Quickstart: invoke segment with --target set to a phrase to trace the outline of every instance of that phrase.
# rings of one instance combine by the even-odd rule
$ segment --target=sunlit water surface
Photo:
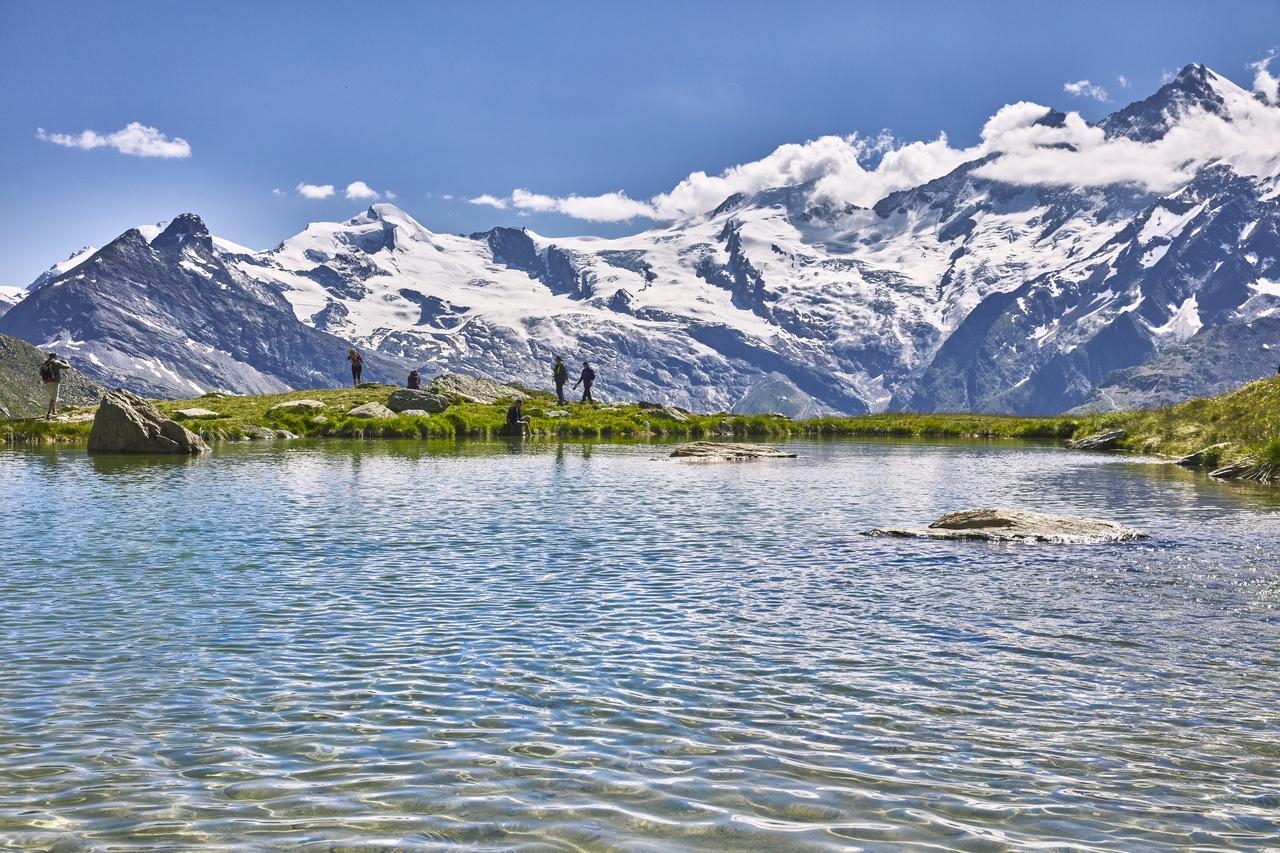
[[[798,460],[722,465],[669,461],[666,448],[634,445],[336,444],[228,447],[198,461],[95,459],[75,451],[0,451],[0,491],[8,511],[0,525],[0,846],[55,850],[252,849],[798,850],[1257,849],[1280,845],[1280,490],[1230,488],[1168,467],[1033,446],[919,443],[794,443]],[[1108,517],[1149,531],[1149,543],[1111,546],[1001,546],[863,538],[858,532],[881,523],[926,523],[947,510],[993,504]]]

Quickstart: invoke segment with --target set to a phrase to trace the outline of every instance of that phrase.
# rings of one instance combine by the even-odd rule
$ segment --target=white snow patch
[[[1187,340],[1202,328],[1203,324],[1198,311],[1197,296],[1193,294],[1185,299],[1168,322],[1162,326],[1151,329],[1153,335],[1163,338],[1170,338],[1179,342]]]

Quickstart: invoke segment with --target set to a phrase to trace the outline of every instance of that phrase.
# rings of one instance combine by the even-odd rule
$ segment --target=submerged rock
[[[167,418],[147,400],[123,389],[116,389],[105,394],[95,417],[88,441],[88,453],[142,453],[195,454],[209,452],[210,448],[205,441],[175,421]]]
[[[863,535],[1005,542],[1046,542],[1068,544],[1092,544],[1130,541],[1148,538],[1143,532],[1113,522],[1086,517],[1062,516],[1004,508],[966,510],[947,513],[926,528],[892,527],[864,531]]]
[[[389,395],[386,405],[393,412],[406,412],[412,410],[416,410],[428,413],[435,413],[443,411],[450,405],[449,399],[441,394],[430,391],[402,388],[394,391]]]
[[[1080,439],[1066,442],[1066,446],[1071,449],[1097,451],[1110,450],[1116,449],[1119,443],[1127,437],[1127,431],[1122,429],[1115,429],[1095,433]]]
[[[428,391],[464,402],[486,404],[491,404],[503,399],[527,399],[528,395],[516,387],[500,383],[489,379],[446,373],[436,377],[428,386]]]
[[[715,461],[743,461],[755,459],[782,458],[795,458],[797,454],[784,451],[771,446],[755,444],[700,441],[695,441],[680,445],[670,453],[671,458],[694,458]]]

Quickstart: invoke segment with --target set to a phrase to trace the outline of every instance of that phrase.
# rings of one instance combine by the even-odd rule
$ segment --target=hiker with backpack
[[[591,395],[591,387],[595,380],[595,373],[588,362],[584,361],[579,380],[573,384],[573,388],[577,388],[580,383],[583,386],[582,403],[590,402],[594,404],[595,402]]]
[[[407,381],[407,388],[413,390],[421,390],[421,384],[419,372],[415,369],[408,374]]]
[[[351,367],[353,382],[353,387],[358,387],[361,381],[362,361],[362,357],[359,351],[354,348],[350,348],[346,359],[351,362]]]
[[[553,370],[553,379],[559,404],[563,406],[566,402],[564,396],[563,389],[568,377],[568,370],[561,357],[562,356],[556,355]]]
[[[69,363],[58,358],[57,353],[49,353],[45,361],[40,366],[40,377],[49,402],[45,419],[50,420],[55,416],[58,402],[59,387],[61,379],[61,371],[70,368]]]

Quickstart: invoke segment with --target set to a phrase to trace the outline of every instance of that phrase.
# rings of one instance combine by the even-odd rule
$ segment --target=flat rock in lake
[[[771,446],[745,443],[696,441],[682,444],[671,452],[670,458],[692,458],[713,461],[744,461],[758,459],[785,458],[795,458],[797,454],[784,451]]]
[[[1113,522],[1086,517],[1062,516],[1004,508],[967,510],[947,513],[926,528],[881,528],[865,531],[862,535],[1004,542],[1042,542],[1068,544],[1093,544],[1130,541],[1148,538],[1143,532]]]

